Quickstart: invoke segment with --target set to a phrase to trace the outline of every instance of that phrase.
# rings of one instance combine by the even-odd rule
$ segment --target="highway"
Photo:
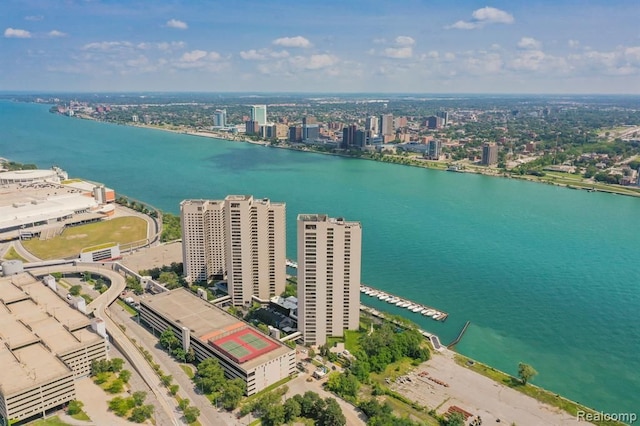
[[[89,266],[84,265],[80,266],[60,265],[62,266],[50,266],[29,270],[35,275],[41,275],[55,272],[68,273],[80,273],[86,271],[107,277],[111,282],[109,289],[90,303],[87,307],[87,312],[93,312],[96,317],[105,321],[106,328],[111,338],[112,344],[116,345],[140,375],[156,398],[165,413],[175,426],[184,424],[177,415],[177,405],[174,399],[167,396],[158,376],[140,352],[111,318],[107,311],[108,306],[114,302],[125,288],[126,284],[124,277],[107,267]]]

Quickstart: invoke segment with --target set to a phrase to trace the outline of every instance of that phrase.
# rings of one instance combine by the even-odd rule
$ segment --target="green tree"
[[[445,421],[445,426],[464,426],[465,424],[465,417],[460,413],[456,412],[448,415],[447,419]]]
[[[341,408],[337,402],[334,398],[328,398],[325,400],[326,406],[320,416],[320,420],[319,424],[325,426],[342,426],[346,425],[346,418],[342,412]]]
[[[196,421],[200,414],[200,410],[197,407],[193,406],[188,406],[190,407],[186,407],[183,411],[185,419],[187,423],[192,423]]]
[[[73,285],[70,289],[70,293],[74,296],[79,296],[81,292],[82,288],[81,285]]]
[[[121,397],[116,397],[109,401],[108,405],[110,410],[115,414],[121,417],[125,416],[130,409],[129,402],[125,399]]]
[[[184,412],[186,409],[190,404],[190,400],[186,398],[185,399],[181,399],[178,404],[180,410]]]
[[[197,368],[197,374],[193,381],[199,389],[204,393],[211,393],[219,389],[225,381],[223,368],[222,370],[216,358],[207,358],[200,363]]]
[[[180,341],[175,335],[171,327],[167,327],[160,335],[159,341],[162,347],[170,351],[174,348],[178,347],[180,345]]]
[[[161,377],[161,381],[164,386],[169,386],[171,383],[173,379],[172,375],[162,375]]]
[[[223,408],[229,411],[234,410],[239,404],[245,392],[246,384],[242,379],[237,378],[230,381],[225,382],[223,389],[222,395],[217,399],[222,405]]]
[[[269,406],[264,414],[261,418],[263,425],[268,426],[279,426],[285,423],[285,412],[284,407],[280,404],[274,404]]]
[[[122,380],[123,383],[128,383],[131,377],[131,372],[128,370],[122,370],[119,374],[119,379]]]
[[[135,404],[135,406],[141,406],[143,405],[147,395],[147,393],[143,391],[137,391],[133,393],[132,397]]]
[[[77,400],[74,400],[69,402],[67,409],[67,413],[70,415],[74,415],[80,413],[84,404],[82,402]]]
[[[174,396],[178,393],[179,389],[179,385],[175,384],[174,384],[169,387],[169,391],[172,396]]]
[[[296,419],[296,418],[300,416],[301,412],[301,408],[299,402],[292,398],[290,398],[285,401],[284,406],[285,418],[285,422],[289,423]]]
[[[154,405],[144,405],[138,406],[133,408],[131,415],[129,418],[130,421],[137,423],[143,423],[152,416],[154,409]]]
[[[124,389],[124,382],[119,379],[115,379],[106,390],[110,393],[114,394],[119,393],[121,393]]]
[[[121,371],[124,364],[124,360],[120,358],[113,358],[113,359],[109,361],[109,371],[113,372],[117,372]]]
[[[520,362],[518,366],[518,375],[522,384],[526,385],[528,381],[538,374],[538,373],[531,365],[524,363]]]

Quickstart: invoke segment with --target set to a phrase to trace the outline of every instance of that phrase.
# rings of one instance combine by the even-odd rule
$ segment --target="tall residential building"
[[[265,301],[284,292],[286,280],[286,212],[284,203],[273,203],[268,199],[256,199],[248,195],[230,195],[225,198],[225,229],[228,291],[234,305],[251,305],[253,295]]]
[[[252,105],[251,108],[251,121],[257,122],[260,125],[267,125],[267,109],[266,105]]]
[[[378,118],[375,116],[370,116],[366,118],[365,126],[365,130],[369,130],[373,133],[372,134],[376,135],[379,133],[378,130]]]
[[[226,109],[217,109],[214,113],[213,119],[214,123],[214,127],[226,127]]]
[[[310,116],[308,115],[304,117],[303,116],[302,122],[303,126],[317,124],[317,120],[314,116]]]
[[[226,270],[224,219],[224,202],[219,200],[185,200],[180,203],[182,234],[183,264],[185,277],[191,282],[205,282],[214,277],[223,277]]]
[[[444,119],[440,117],[436,116],[431,116],[426,119],[427,128],[432,129],[439,129],[443,127],[444,125]]]
[[[393,114],[383,114],[380,118],[380,134],[384,136],[386,136],[384,135],[390,136],[394,134],[394,123]]]
[[[498,146],[494,143],[485,143],[483,146],[481,165],[490,166],[498,163]]]
[[[302,139],[302,127],[298,126],[290,126],[288,130],[289,132],[289,139],[288,137],[289,142],[300,142]]]
[[[255,200],[251,195],[231,195],[222,200],[184,200],[181,204],[181,217],[183,244],[183,260],[185,275],[190,282],[199,281],[206,281],[213,277],[227,277],[228,289],[234,305],[250,305],[252,296],[265,300],[284,291],[286,280],[286,252],[285,203],[273,203],[268,199]]]
[[[440,111],[436,113],[436,116],[443,119],[443,126],[447,126],[449,123],[449,112],[445,111]]]
[[[433,160],[437,160],[440,158],[442,145],[440,140],[435,139],[428,141],[428,148],[426,153],[426,157]]]
[[[327,342],[327,336],[342,336],[345,330],[357,330],[359,325],[361,258],[361,246],[362,230],[359,222],[349,222],[339,218],[331,218],[323,214],[300,214],[297,221],[298,285],[298,328],[303,334],[304,341],[309,344],[322,345]]]
[[[304,124],[302,130],[302,139],[305,140],[315,140],[319,138],[320,136],[319,130],[319,126],[316,124]]]
[[[348,149],[355,145],[356,138],[357,126],[354,124],[343,127],[343,135],[341,147],[343,149]]]

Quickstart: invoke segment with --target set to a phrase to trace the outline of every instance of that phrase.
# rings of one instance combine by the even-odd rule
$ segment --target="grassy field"
[[[105,244],[111,242],[116,242],[123,244],[145,239],[147,235],[147,223],[144,219],[129,216],[117,218],[101,222],[66,228],[62,234],[46,241],[35,239],[22,242],[23,246],[35,256],[41,259],[58,259],[78,255],[83,248]]]
[[[44,419],[29,423],[30,426],[70,426],[69,424],[65,423],[62,421],[56,416],[55,416],[45,419]]]
[[[190,379],[193,379],[195,377],[195,373],[191,365],[187,364],[181,364],[180,367]]]
[[[533,398],[539,401],[561,409],[571,415],[576,416],[578,411],[593,413],[595,412],[591,409],[575,402],[564,398],[559,395],[536,386],[530,384],[522,385],[518,379],[505,373],[483,364],[475,361],[471,364],[469,359],[461,355],[456,355],[455,358],[456,363],[470,369],[495,381],[509,387]],[[600,426],[622,426],[623,423],[612,421],[593,421],[593,424]]]
[[[77,420],[85,421],[89,421],[91,420],[89,416],[83,411],[81,410],[79,413],[71,415],[71,417]]]
[[[132,307],[122,300],[118,298],[117,303],[130,314],[134,316],[138,315],[137,314],[137,311]]]
[[[19,260],[26,263],[28,261],[18,254],[14,247],[10,247],[8,251],[5,254],[3,258],[6,260]]]

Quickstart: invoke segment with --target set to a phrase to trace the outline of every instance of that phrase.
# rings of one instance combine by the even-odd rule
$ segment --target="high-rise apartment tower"
[[[343,336],[344,330],[357,330],[359,326],[361,260],[361,244],[362,230],[359,222],[349,222],[339,218],[331,218],[323,214],[300,214],[297,221],[298,285],[298,328],[303,334],[304,341],[309,344],[321,345],[327,342],[327,336]]]

